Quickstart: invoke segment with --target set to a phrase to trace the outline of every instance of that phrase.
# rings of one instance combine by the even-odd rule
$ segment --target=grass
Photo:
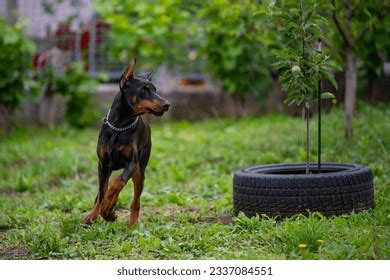
[[[138,227],[129,229],[126,224],[132,193],[131,183],[122,191],[117,206],[120,219],[113,223],[107,223],[101,219],[88,229],[80,225],[84,215],[92,206],[97,189],[97,159],[95,153],[97,129],[79,131],[63,126],[47,130],[35,128],[18,128],[11,137],[0,138],[0,258],[53,259],[277,259],[390,259],[390,191],[389,187],[390,147],[390,107],[382,105],[376,108],[361,105],[355,124],[355,133],[352,140],[343,139],[343,116],[341,111],[336,109],[323,117],[323,160],[330,162],[354,162],[368,165],[375,175],[375,210],[338,217],[326,218],[315,212],[308,217],[298,216],[283,220],[247,218],[242,215],[232,218],[232,177],[235,170],[252,165],[283,162],[301,162],[305,160],[300,119],[282,115],[274,115],[239,119],[218,119],[195,123],[183,122],[152,124],[153,143],[152,156],[147,171],[142,203],[141,223]],[[316,159],[316,142],[313,136],[312,159]],[[311,125],[315,136],[315,119]]]

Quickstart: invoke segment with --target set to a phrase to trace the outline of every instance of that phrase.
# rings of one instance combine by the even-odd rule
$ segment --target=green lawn
[[[368,165],[375,175],[375,198],[376,206],[375,210],[342,217],[325,218],[316,212],[308,217],[299,216],[279,221],[272,219],[249,219],[244,216],[232,217],[232,178],[235,170],[257,164],[304,161],[305,157],[302,141],[301,119],[282,115],[236,119],[218,119],[196,123],[180,122],[152,124],[153,145],[152,155],[147,171],[144,191],[141,202],[141,222],[138,227],[129,229],[126,224],[132,193],[131,181],[120,195],[117,207],[119,218],[115,223],[106,223],[100,217],[98,222],[89,228],[84,228],[81,224],[84,215],[92,207],[97,189],[97,158],[95,152],[98,129],[78,131],[64,126],[48,130],[33,128],[18,128],[10,138],[0,138],[0,258],[55,259],[245,259],[390,259],[390,109],[388,105],[375,108],[361,105],[358,110],[353,140],[343,139],[343,115],[340,109],[323,116],[323,160],[331,162],[354,162]],[[312,159],[316,160],[316,142],[313,136]],[[311,124],[314,137],[316,132],[314,119]]]

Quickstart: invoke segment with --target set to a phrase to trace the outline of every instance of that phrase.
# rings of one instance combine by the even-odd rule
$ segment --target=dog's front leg
[[[93,222],[95,222],[98,217],[100,213],[100,206],[102,202],[108,187],[108,183],[109,177],[111,173],[110,169],[104,164],[100,161],[99,162],[98,168],[99,180],[99,192],[98,192],[96,197],[94,206],[90,213],[85,217],[84,222],[86,224],[90,224]]]
[[[132,178],[132,179],[134,186],[134,196],[130,208],[131,211],[129,219],[129,226],[132,226],[138,224],[140,205],[140,198],[142,193],[144,181],[144,168],[142,171],[140,166],[137,166],[136,172]]]
[[[121,175],[115,178],[115,179],[108,190],[101,204],[100,213],[103,218],[107,221],[115,221],[117,217],[114,211],[114,208],[117,202],[119,194],[123,188],[129,180],[134,174],[137,166],[137,162],[135,158],[126,166]]]

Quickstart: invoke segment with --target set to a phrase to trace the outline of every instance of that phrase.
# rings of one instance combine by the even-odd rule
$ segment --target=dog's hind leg
[[[114,211],[114,208],[117,202],[118,197],[123,188],[129,180],[134,174],[136,169],[137,164],[134,158],[131,163],[127,165],[121,175],[115,178],[107,192],[101,204],[100,211],[101,216],[107,221],[115,221],[117,217]]]
[[[96,221],[100,213],[100,209],[101,203],[103,200],[108,187],[108,182],[111,172],[109,168],[101,162],[99,161],[98,169],[99,181],[99,190],[96,196],[95,203],[93,208],[89,214],[84,218],[84,223],[87,224],[91,224],[91,223]]]

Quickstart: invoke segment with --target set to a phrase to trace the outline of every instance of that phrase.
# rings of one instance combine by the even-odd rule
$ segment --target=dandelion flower
[[[298,246],[298,248],[303,249],[307,247],[308,245],[304,243],[300,243]]]

